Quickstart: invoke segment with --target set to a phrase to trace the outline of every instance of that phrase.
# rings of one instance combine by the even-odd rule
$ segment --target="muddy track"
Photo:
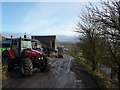
[[[10,77],[10,79],[7,83],[3,85],[3,88],[85,88],[85,86],[81,83],[83,82],[79,82],[76,77],[75,72],[74,74],[71,70],[72,66],[71,68],[71,62],[74,58],[70,56],[66,55],[65,56],[64,58],[60,58],[55,60],[54,59],[50,59],[51,64],[51,68],[49,72],[45,72],[43,73],[41,72],[37,69],[34,70],[34,72],[33,76],[27,78],[23,78],[20,73],[18,69],[17,69],[13,72],[9,73]]]
[[[95,77],[94,77],[90,74],[89,73],[78,68],[77,67],[76,65],[75,67],[75,63],[73,59],[72,65],[71,68],[72,66],[71,70],[75,73],[76,77],[80,83],[81,81],[83,85],[87,88],[97,88],[98,90],[99,87],[97,81],[95,79]]]

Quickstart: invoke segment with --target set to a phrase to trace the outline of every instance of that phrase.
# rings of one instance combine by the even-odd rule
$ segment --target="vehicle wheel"
[[[50,64],[49,64],[42,66],[42,68],[40,68],[41,72],[46,72],[50,70]]]
[[[7,65],[7,69],[9,72],[14,70],[14,66],[15,66],[14,62],[10,57],[9,53],[7,52],[3,52],[2,55],[2,63],[3,67],[5,65]]]
[[[21,67],[20,65],[22,75],[26,77],[29,76],[31,76],[33,73],[33,66],[32,62],[30,58],[23,58],[21,61]]]
[[[50,70],[50,64],[47,57],[43,57],[43,61],[44,60],[41,64],[41,69],[40,67],[41,72],[45,72]]]

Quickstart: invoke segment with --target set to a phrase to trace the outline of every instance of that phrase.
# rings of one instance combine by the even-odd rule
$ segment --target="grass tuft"
[[[9,78],[8,71],[7,70],[7,66],[3,66],[2,69],[2,80],[3,82],[8,80]]]

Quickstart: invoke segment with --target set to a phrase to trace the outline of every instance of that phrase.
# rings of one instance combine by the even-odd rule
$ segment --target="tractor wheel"
[[[2,65],[5,66],[3,65],[8,65],[8,58],[5,57],[8,57],[9,53],[7,51],[3,51],[2,54]]]
[[[40,67],[41,72],[45,72],[50,70],[50,63],[48,62],[48,58],[47,57],[43,57],[44,61],[40,64],[41,66],[40,65],[41,69]]]
[[[3,52],[2,55],[2,62],[3,66],[6,65],[7,65],[7,69],[9,72],[14,70],[14,66],[15,66],[14,62],[10,57],[10,56],[8,52]]]
[[[50,65],[48,64],[46,65],[42,65],[40,69],[41,71],[42,72],[46,72],[50,70]]]
[[[30,58],[23,58],[21,61],[21,67],[20,65],[22,75],[26,77],[29,76],[31,76],[33,73],[33,66],[32,62]]]

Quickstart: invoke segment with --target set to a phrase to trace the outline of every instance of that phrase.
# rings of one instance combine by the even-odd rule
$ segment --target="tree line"
[[[76,32],[80,34],[82,37],[78,38],[80,39],[80,41],[77,46],[81,49],[83,56],[86,60],[86,62],[90,63],[91,67],[92,65],[92,70],[93,72],[97,70],[99,64],[103,64],[107,66],[111,67],[112,71],[111,76],[111,78],[115,76],[117,74],[118,81],[119,83],[119,88],[120,86],[120,0],[116,0],[112,1],[108,1],[104,2],[104,1],[99,2],[99,6],[89,3],[89,5],[87,5],[84,11],[79,17],[79,21],[77,23]]]

